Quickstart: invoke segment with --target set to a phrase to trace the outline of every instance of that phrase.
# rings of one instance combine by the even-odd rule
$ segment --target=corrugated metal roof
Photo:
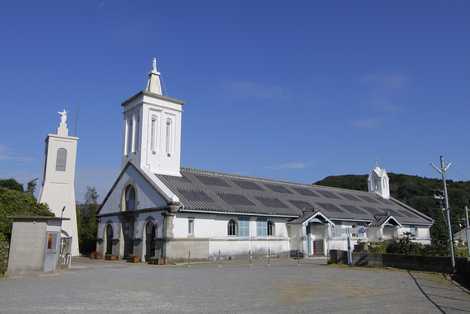
[[[383,215],[390,213],[403,224],[415,224],[428,225],[432,223],[432,219],[392,199],[386,200],[374,193],[281,181],[200,170],[189,168],[181,168],[182,177],[156,175],[163,182],[179,197],[186,210],[194,210],[233,213],[300,217],[304,216],[304,211],[320,211],[330,219],[364,220],[373,221],[375,215]]]

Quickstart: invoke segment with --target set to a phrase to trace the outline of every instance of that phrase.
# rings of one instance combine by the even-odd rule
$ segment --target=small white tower
[[[60,123],[56,134],[48,134],[46,140],[45,161],[42,186],[39,202],[48,204],[49,209],[57,217],[70,218],[62,223],[63,236],[68,236],[72,237],[72,243],[71,252],[72,256],[79,256],[78,237],[76,215],[75,190],[74,191],[75,177],[76,153],[78,137],[68,136],[67,119],[67,111],[59,112],[60,118]]]
[[[385,199],[389,199],[390,197],[389,177],[385,169],[376,166],[370,173],[368,179],[368,188],[369,192],[374,192],[378,194]]]
[[[130,161],[136,166],[150,173],[177,176],[181,176],[180,171],[181,133],[182,108],[183,102],[179,100],[162,95],[162,90],[160,76],[160,72],[157,71],[156,59],[154,57],[152,66],[145,89],[125,101],[122,105],[124,110],[123,154],[122,163],[123,166]]]

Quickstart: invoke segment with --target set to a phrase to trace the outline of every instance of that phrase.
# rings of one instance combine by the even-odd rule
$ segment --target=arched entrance
[[[121,219],[122,227],[122,234],[124,242],[123,245],[123,257],[126,258],[132,257],[134,254],[134,230],[135,212],[137,204],[136,197],[136,190],[132,185],[128,185],[124,191],[122,202],[122,208],[123,210]]]
[[[108,255],[112,255],[112,251],[113,233],[113,229],[111,224],[108,224],[107,223],[105,233],[106,231],[106,238],[105,236],[106,242],[106,247],[105,254]]]
[[[155,244],[156,230],[156,226],[152,221],[148,221],[146,224],[145,229],[145,245],[146,249],[145,254],[145,260],[149,260],[151,258],[155,257]]]

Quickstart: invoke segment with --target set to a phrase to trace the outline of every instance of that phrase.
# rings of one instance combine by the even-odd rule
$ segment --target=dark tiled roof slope
[[[180,199],[186,210],[198,210],[219,212],[255,214],[300,217],[304,215],[304,211],[320,211],[331,220],[360,220],[373,221],[375,215],[388,214],[392,215],[403,224],[431,225],[432,219],[392,199],[386,200],[375,194],[367,192],[295,183],[243,176],[186,168],[181,168],[182,177],[157,175]]]

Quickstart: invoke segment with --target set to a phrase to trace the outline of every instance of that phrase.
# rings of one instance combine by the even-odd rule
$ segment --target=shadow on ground
[[[411,277],[419,290],[426,298],[431,303],[442,313],[449,313],[453,312],[464,313],[470,313],[470,294],[462,288],[449,280],[443,275],[432,274],[428,273],[407,271],[410,277]]]

